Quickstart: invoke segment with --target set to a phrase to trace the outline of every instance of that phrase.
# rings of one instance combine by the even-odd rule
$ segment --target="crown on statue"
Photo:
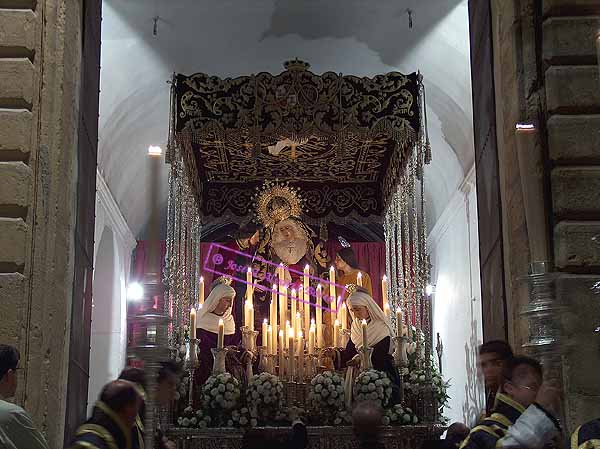
[[[279,183],[276,179],[275,183],[267,180],[254,196],[255,200],[256,213],[256,217],[265,227],[269,228],[282,221],[289,218],[299,218],[303,211],[302,204],[302,200],[298,188],[293,188],[287,183]]]
[[[285,61],[284,63],[284,67],[286,70],[293,71],[305,71],[309,69],[310,68],[310,64],[306,62],[302,61],[297,58],[293,60]]]
[[[228,276],[221,276],[215,280],[213,284],[215,285],[222,284],[226,285],[231,286],[232,282],[232,278]]]

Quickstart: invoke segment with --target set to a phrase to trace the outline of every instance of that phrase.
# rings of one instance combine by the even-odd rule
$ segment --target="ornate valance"
[[[406,75],[394,72],[369,78],[344,75],[329,72],[319,75],[309,72],[309,64],[296,60],[285,64],[286,70],[277,76],[267,73],[225,79],[200,73],[189,76],[175,75],[173,82],[172,119],[172,140],[181,150],[188,174],[192,176],[201,215],[212,220],[227,216],[242,217],[251,214],[251,192],[264,181],[277,179],[301,188],[308,200],[306,215],[315,219],[355,216],[364,219],[380,220],[416,146],[421,144],[423,133],[421,79],[417,73]]]

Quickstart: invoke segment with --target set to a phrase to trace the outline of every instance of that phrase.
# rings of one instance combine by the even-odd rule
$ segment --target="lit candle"
[[[205,296],[205,288],[204,279],[201,275],[199,282],[199,296],[198,301],[201,306],[204,302]]]
[[[286,322],[287,316],[286,318],[287,312],[287,289],[284,285],[280,285],[279,304],[279,324],[280,328]]]
[[[196,309],[192,308],[190,312],[190,339],[196,339]]]
[[[333,346],[335,347],[339,347],[339,320],[336,319],[334,323],[333,332]]]
[[[262,332],[261,336],[262,344],[263,347],[267,347],[268,345],[267,341],[268,339],[268,321],[267,319],[263,319],[262,328]]]
[[[267,330],[266,339],[267,345],[266,343],[267,348],[266,352],[269,356],[273,354],[273,348],[272,329],[272,325],[268,325]]]
[[[359,271],[357,275],[357,285],[360,287],[362,287],[362,273]]]
[[[309,356],[314,354],[315,344],[315,323],[311,322],[309,333],[308,346],[308,352]]]
[[[254,311],[252,302],[250,300],[249,304],[248,309],[249,307],[249,323],[248,327],[250,328],[250,331],[254,331],[255,330],[254,325]]]
[[[297,324],[296,318],[297,312],[297,293],[295,289],[291,289],[291,309],[290,320],[292,321],[291,325],[294,330],[295,331],[299,330],[296,328]]]
[[[280,329],[279,334],[279,347],[281,348],[279,352],[279,376],[282,380],[283,379],[285,370],[284,365],[284,348],[285,344],[284,331]]]
[[[323,348],[323,339],[322,316],[322,285],[318,283],[316,291],[316,307],[315,311],[316,319],[316,323],[317,341],[316,343],[318,348]]]
[[[337,304],[335,304],[336,295],[335,282],[336,279],[335,274],[335,270],[332,265],[329,270],[329,279],[330,283],[329,288],[329,306],[332,312],[331,311],[332,318],[332,322],[335,318],[335,312],[337,308]]]
[[[288,340],[290,332],[290,324],[289,320],[286,320],[285,323],[285,339],[284,337],[285,343],[285,348],[286,350],[289,349],[288,346]]]
[[[288,341],[289,367],[288,376],[291,380],[294,376],[295,372],[295,352],[294,335],[294,331],[290,328],[289,330]]]
[[[304,337],[302,332],[300,331],[298,335],[297,341],[298,343],[298,351],[297,349],[298,355],[298,379],[299,381],[303,381],[304,377]]]
[[[341,329],[344,330],[347,328],[347,307],[345,302],[341,303],[339,316],[339,320],[341,324]],[[341,297],[338,298],[338,304],[340,300],[341,302]]]
[[[402,327],[403,321],[402,312],[400,307],[398,307],[396,311],[396,322],[397,336],[400,337],[402,336]]]
[[[222,319],[219,319],[218,328],[218,334],[217,349],[223,349],[224,345],[224,323]]]
[[[389,320],[390,316],[390,308],[388,303],[384,304],[383,309],[384,313]]]
[[[387,306],[388,311],[388,315],[389,313],[388,290],[388,285],[387,276],[383,275],[381,283],[382,293],[382,303],[384,312],[385,312]]]
[[[251,267],[247,267],[246,280],[246,298],[249,302],[250,301],[252,297],[252,281],[253,283],[252,271]]]
[[[310,295],[309,274],[310,268],[307,264],[304,269],[303,289],[304,309],[304,330],[308,332],[310,324]]]
[[[363,319],[361,323],[362,331],[362,345],[364,349],[368,348],[367,341],[367,323],[365,319]]]
[[[302,332],[302,317],[299,311],[296,314],[296,325],[295,330],[296,334]]]
[[[269,321],[271,325],[276,326],[277,324],[277,287],[274,283],[273,287],[272,285],[270,309]]]

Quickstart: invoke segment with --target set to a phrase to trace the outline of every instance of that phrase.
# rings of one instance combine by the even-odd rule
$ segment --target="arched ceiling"
[[[407,73],[420,70],[425,80],[430,136],[433,152],[433,162],[426,170],[428,221],[433,225],[473,162],[473,143],[468,15],[467,0],[379,0],[375,2],[360,0],[259,0],[248,2],[229,0],[104,0],[103,6],[100,110],[99,167],[133,232],[139,237],[143,232],[149,215],[147,191],[147,146],[166,144],[169,112],[169,92],[167,81],[173,72],[191,74],[199,71],[226,77],[266,71],[280,74],[283,61],[297,57],[310,63],[313,73],[332,71],[361,76],[370,76],[395,70]],[[163,208],[166,203],[167,169],[163,173]],[[412,10],[413,27],[409,30],[407,8]],[[154,35],[154,16],[158,18]]]

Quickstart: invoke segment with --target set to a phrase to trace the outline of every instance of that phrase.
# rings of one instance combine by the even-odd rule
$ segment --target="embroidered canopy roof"
[[[394,72],[369,78],[362,78],[329,72],[319,75],[310,72],[308,63],[296,60],[285,63],[286,70],[277,76],[267,73],[225,79],[200,73],[189,76],[175,75],[173,84],[172,127],[174,140],[182,150],[188,171],[192,176],[203,217],[215,220],[225,217],[246,217],[252,213],[252,197],[256,188],[266,180],[278,180],[300,188],[304,198],[307,217],[315,219],[352,217],[379,221],[393,191],[400,181],[409,160],[422,135],[422,102],[420,75]]]

